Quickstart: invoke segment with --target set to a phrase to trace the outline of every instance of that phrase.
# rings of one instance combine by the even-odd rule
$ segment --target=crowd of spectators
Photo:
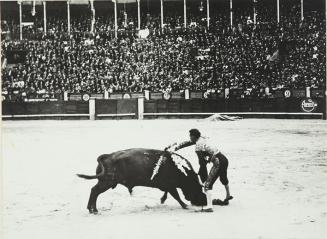
[[[192,14],[188,15],[188,28],[183,28],[183,16],[166,15],[164,29],[160,29],[160,15],[142,15],[142,29],[149,29],[149,35],[145,38],[139,38],[136,30],[137,20],[136,16],[120,17],[118,39],[114,37],[114,22],[111,16],[96,16],[94,33],[90,33],[91,14],[79,15],[71,20],[71,34],[67,35],[67,21],[62,17],[49,17],[47,24],[48,29],[46,37],[43,35],[42,20],[36,21],[34,26],[25,29],[26,36],[21,42],[8,37],[0,42],[4,53],[17,49],[27,51],[26,61],[22,64],[8,65],[2,68],[2,92],[9,94],[37,95],[46,93],[51,94],[66,92],[73,93],[133,92],[154,91],[180,91],[186,89],[194,91],[217,91],[227,88],[258,90],[268,88],[303,88],[307,86],[318,88],[323,88],[325,76],[325,21],[324,12],[312,11],[307,13],[303,21],[301,21],[296,7],[291,7],[289,13],[281,17],[280,25],[276,21],[276,16],[264,8],[258,8],[257,25],[253,23],[252,8],[242,10],[240,14],[235,16],[234,27],[229,27],[229,14],[218,13],[211,16],[209,30],[206,26],[206,18]],[[8,19],[5,24],[9,31],[15,31],[16,25]]]

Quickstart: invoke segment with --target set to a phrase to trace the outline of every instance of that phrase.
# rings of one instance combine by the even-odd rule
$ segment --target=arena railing
[[[137,119],[165,117],[167,118],[174,117],[205,117],[217,113],[242,116],[245,117],[256,117],[293,118],[297,117],[306,118],[323,118],[326,108],[326,103],[323,96],[322,90],[314,89],[281,89],[276,91],[272,94],[266,94],[265,97],[252,97],[242,90],[236,89],[227,89],[212,93],[208,91],[203,92],[186,90],[179,92],[151,92],[147,91],[140,93],[112,93],[106,92],[103,94],[74,94],[64,93],[61,97],[54,99],[49,99],[45,97],[40,99],[26,99],[22,102],[12,102],[5,100],[2,104],[3,112],[2,119],[49,119],[58,118],[62,119],[75,118],[95,119],[116,118],[133,118]]]

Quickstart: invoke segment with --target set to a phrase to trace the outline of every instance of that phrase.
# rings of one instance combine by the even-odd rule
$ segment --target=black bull
[[[129,149],[108,154],[105,154],[98,157],[98,165],[96,171],[96,175],[92,176],[78,174],[79,177],[87,179],[98,179],[98,183],[92,188],[87,207],[90,213],[97,213],[96,203],[98,195],[111,188],[114,189],[119,184],[126,186],[131,193],[133,187],[138,186],[153,187],[169,193],[178,201],[183,208],[186,208],[186,204],[180,199],[177,188],[181,189],[185,197],[185,199],[198,206],[206,204],[206,196],[202,191],[202,187],[197,176],[189,162],[181,156],[164,151],[149,149]],[[176,159],[183,161],[180,165],[173,161],[173,157],[180,157]],[[162,199],[162,203],[165,199],[166,193]],[[158,169],[155,174],[155,168]],[[187,167],[184,167],[186,162]],[[159,166],[156,165],[160,162]]]

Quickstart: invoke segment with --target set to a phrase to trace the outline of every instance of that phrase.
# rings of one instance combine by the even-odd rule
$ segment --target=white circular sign
[[[165,92],[163,93],[163,97],[165,100],[169,100],[171,98],[171,94],[167,92]]]
[[[89,101],[90,97],[88,94],[84,94],[82,97],[83,100],[85,101]]]
[[[305,112],[309,113],[313,112],[316,108],[318,106],[316,102],[311,99],[304,99],[303,101],[302,99],[301,106],[302,110]]]
[[[130,99],[131,97],[131,95],[127,93],[126,92],[123,96],[123,99]]]
[[[285,98],[287,98],[291,97],[291,91],[289,90],[285,90],[284,93]]]

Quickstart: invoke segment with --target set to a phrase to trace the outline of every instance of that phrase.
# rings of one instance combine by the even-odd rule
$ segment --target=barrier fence
[[[85,118],[93,120],[107,118],[128,118],[137,119],[163,117],[202,117],[209,116],[215,113],[223,113],[248,117],[279,117],[292,118],[296,117],[315,118],[322,118],[326,106],[323,98],[297,98],[293,97],[287,98],[272,98],[256,99],[236,98],[224,99],[226,98],[206,99],[187,99],[183,98],[166,100],[162,99],[151,99],[147,100],[143,97],[138,98],[122,99],[100,99],[90,98],[86,101],[84,100],[28,102],[11,102],[2,101],[2,119],[31,119],[54,118]]]

